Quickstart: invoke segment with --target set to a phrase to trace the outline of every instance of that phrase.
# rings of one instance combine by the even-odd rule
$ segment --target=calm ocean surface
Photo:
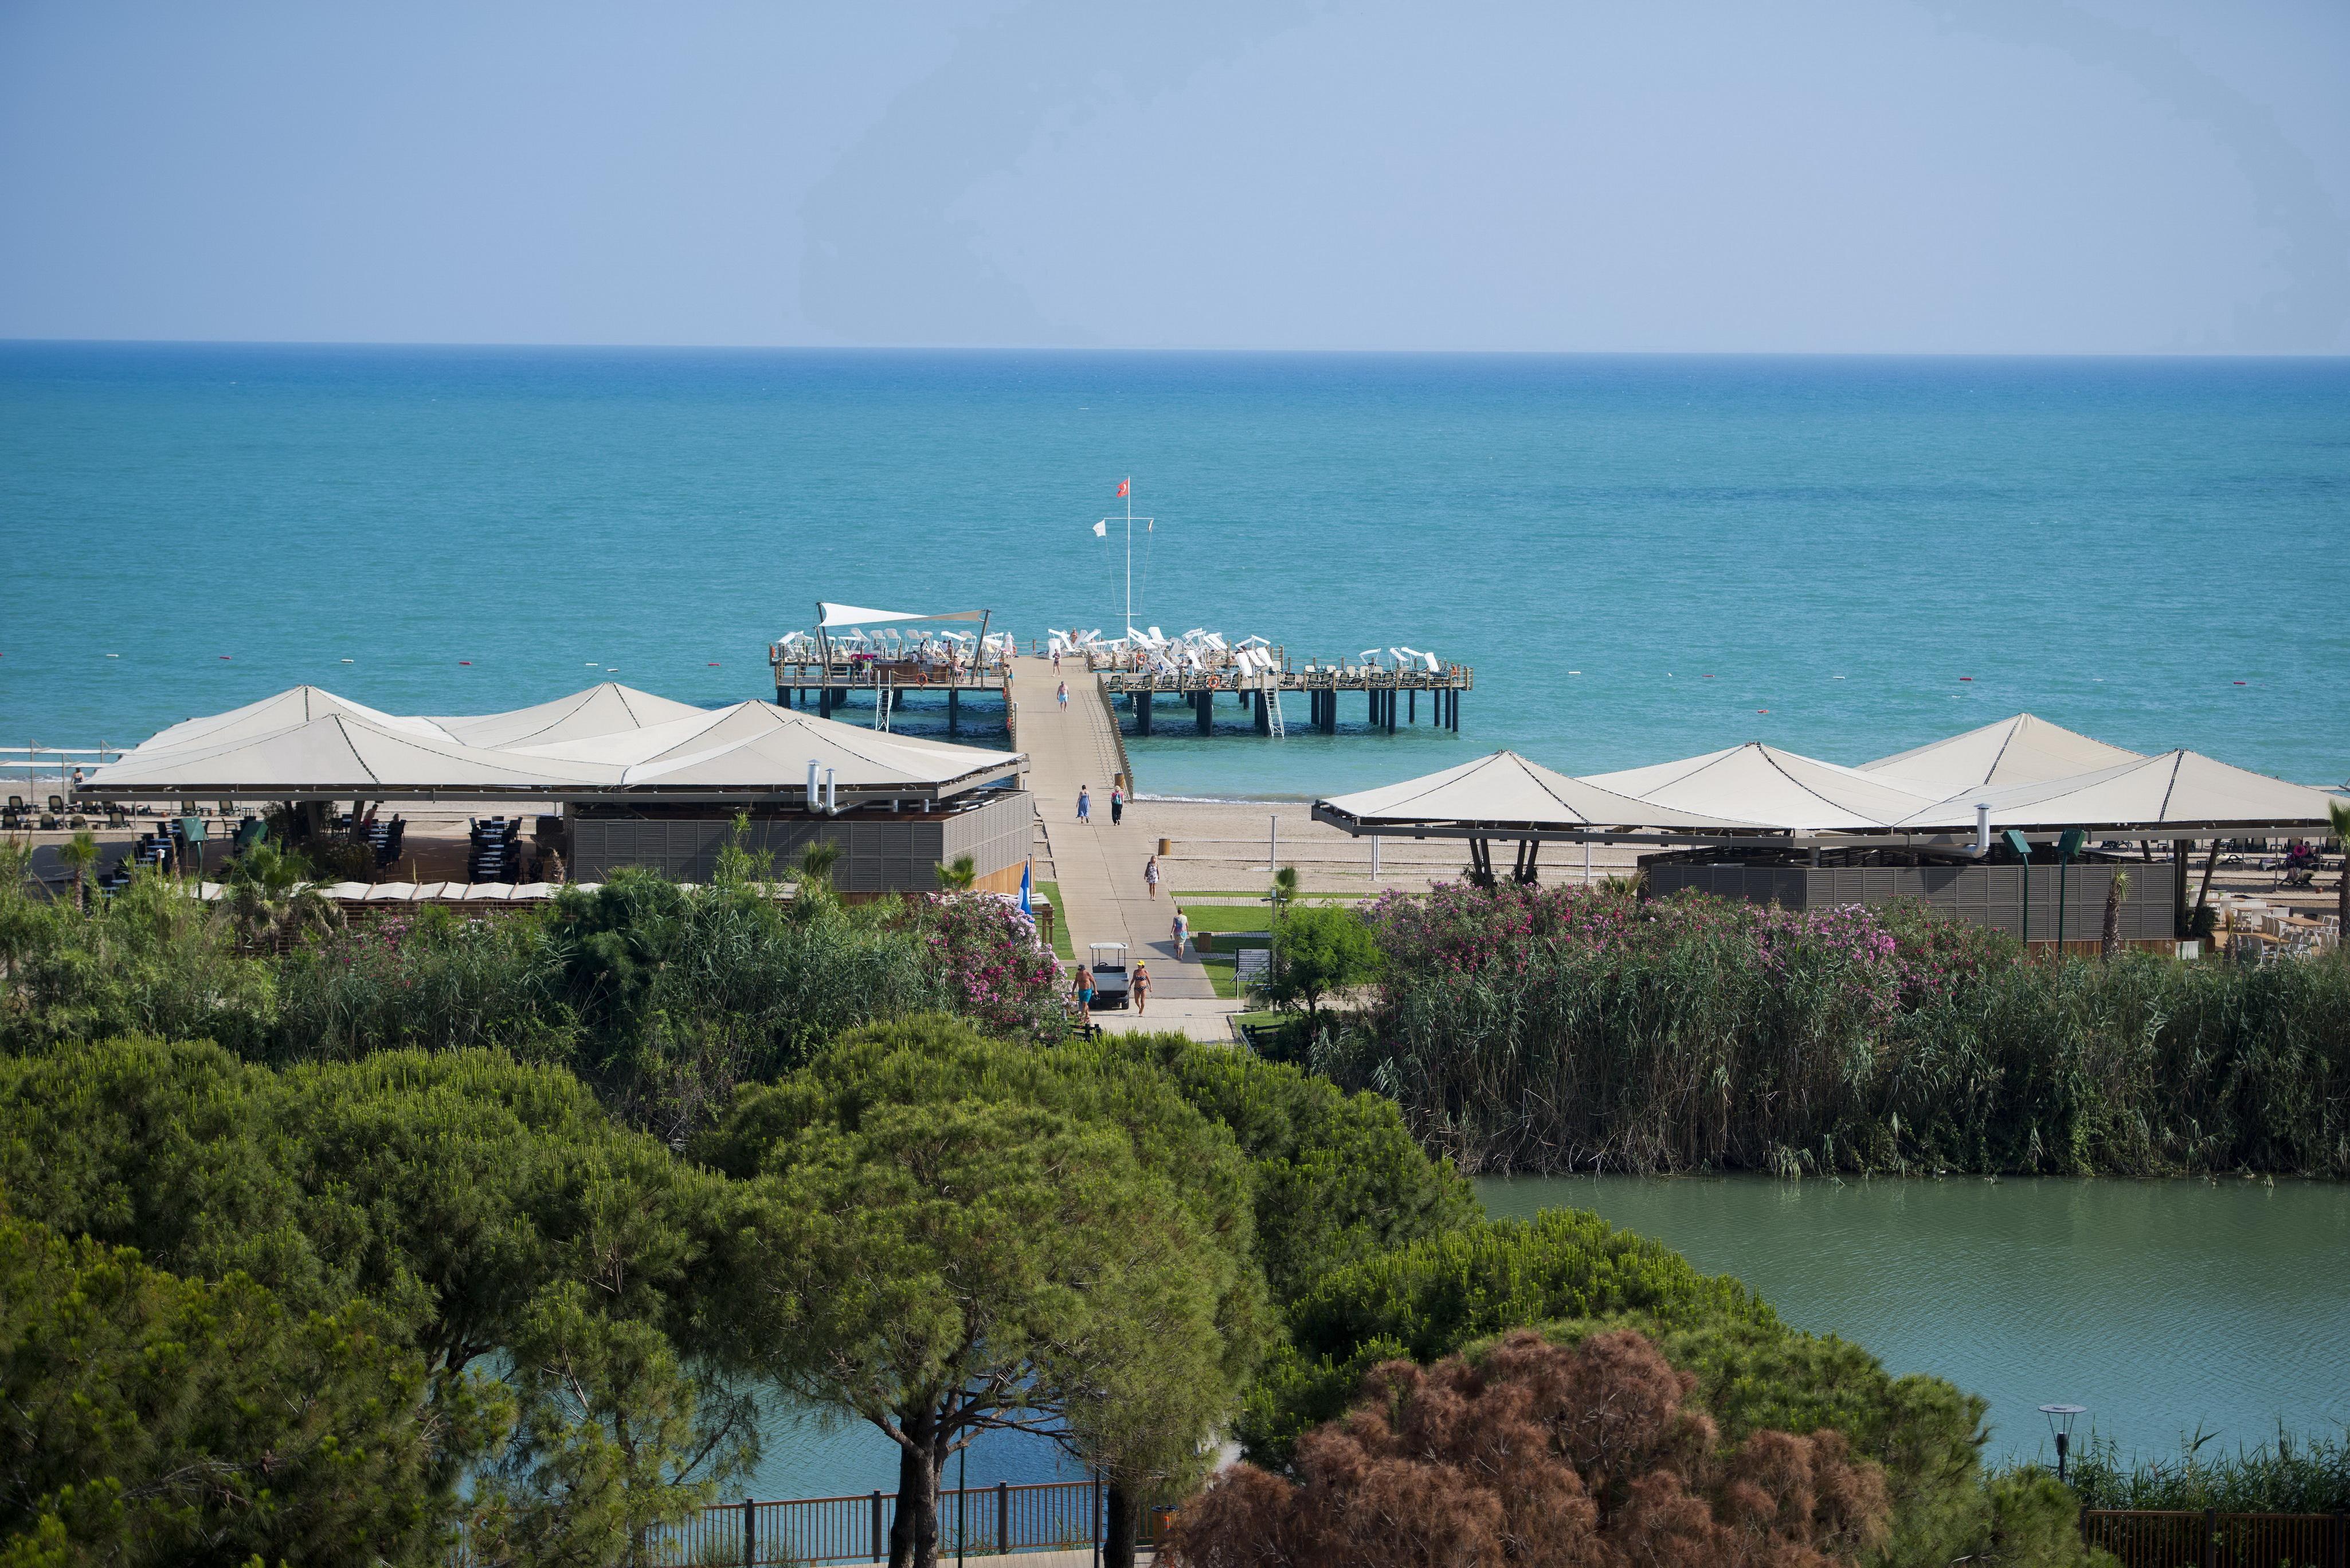
[[[1330,737],[1159,736],[1134,750],[1147,793],[1303,795],[1391,780],[1505,745],[1573,772],[1614,768],[1757,739],[1855,763],[2024,708],[2139,750],[2185,744],[2307,783],[2341,782],[2350,750],[2350,361],[2097,361],[595,351],[0,344],[0,744],[117,742],[305,680],[399,711],[473,712],[536,701],[605,677],[707,703],[766,694],[764,645],[827,598],[899,608],[988,607],[1014,632],[1117,624],[1123,541],[1090,535],[1125,473],[1158,527],[1137,545],[1138,620],[1173,631],[1202,624],[1326,657],[1402,643],[1478,667],[1458,739],[1430,732]]]

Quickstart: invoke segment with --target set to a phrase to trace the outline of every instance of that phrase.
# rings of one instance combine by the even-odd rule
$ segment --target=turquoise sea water
[[[1326,657],[1402,643],[1478,667],[1458,738],[1419,731],[1335,738],[1159,735],[1134,749],[1147,793],[1307,794],[1399,778],[1506,744],[1572,772],[1614,768],[1757,738],[1853,763],[2025,708],[2137,749],[2184,744],[2305,782],[2341,782],[2350,760],[2350,361],[1886,359],[610,351],[0,344],[0,744],[117,742],[307,680],[397,711],[473,712],[538,701],[605,676],[703,702],[766,695],[764,645],[826,597],[902,608],[993,607],[1001,628],[1117,627],[1123,540],[1091,536],[1125,473],[1157,527],[1137,544],[1139,619],[1173,632],[1202,623]]]

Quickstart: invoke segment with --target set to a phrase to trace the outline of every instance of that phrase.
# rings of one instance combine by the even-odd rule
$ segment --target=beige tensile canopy
[[[2328,803],[2340,798],[2324,791],[2276,779],[2182,749],[2065,778],[1961,793],[1898,824],[1902,828],[1929,831],[1972,825],[1977,802],[1989,805],[1992,827],[2033,830],[2082,827],[2157,837],[2207,836],[2216,832],[2264,836],[2265,831],[2326,830]]]
[[[1925,809],[1938,797],[1863,772],[1791,753],[1760,742],[1749,742],[1726,750],[1668,763],[1584,777],[1581,782],[1646,802],[1653,807],[1675,809],[1798,832],[1847,832],[1883,828]]]
[[[2139,761],[2143,755],[2095,739],[2025,712],[1948,738],[1862,764],[1859,771],[1881,775],[1893,784],[1940,801],[1966,791],[2038,784]]]
[[[1541,766],[1513,752],[1503,751],[1459,766],[1405,782],[1315,802],[1315,817],[1356,832],[1409,833],[1416,826],[1484,829],[1490,836],[1509,837],[1523,832],[1569,832],[1601,827],[1673,829],[1692,833],[1752,832],[1765,826],[1752,819],[1736,819],[1654,805]]]
[[[913,741],[754,701],[715,710],[690,710],[690,716],[637,730],[568,742],[512,749],[516,758],[542,758],[553,764],[603,764],[619,768],[619,783],[624,789],[676,793],[740,789],[747,781],[779,780],[804,787],[807,763],[834,771],[836,788],[869,792],[897,789],[910,794],[950,792],[1018,770],[1022,754]]]
[[[350,701],[320,688],[303,684],[223,713],[188,719],[157,732],[134,750],[146,754],[199,745],[213,746],[275,734],[314,720],[338,714],[352,716],[374,726],[427,741],[449,742],[456,739],[433,720],[397,716]]]
[[[700,707],[607,681],[557,700],[509,711],[473,716],[439,718],[429,721],[459,741],[476,746],[514,747],[546,744],[632,731],[704,712]]]
[[[805,795],[807,763],[832,770],[835,796],[936,799],[1016,774],[1026,759],[1020,753],[912,741],[752,701],[710,711],[611,685],[515,712],[437,720],[387,715],[313,688],[301,688],[228,713],[180,724],[88,776],[82,792],[99,798],[483,798],[515,795],[545,800],[798,801]],[[469,743],[452,733],[515,736],[519,743]]]
[[[102,798],[171,796],[295,798],[302,795],[383,798],[389,794],[546,794],[551,788],[602,786],[617,770],[545,763],[444,738],[437,740],[346,711],[334,711],[255,735],[235,725],[211,739],[166,748],[151,742],[88,775],[82,791]]]

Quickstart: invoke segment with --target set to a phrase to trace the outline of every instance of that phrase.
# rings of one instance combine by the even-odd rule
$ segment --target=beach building
[[[2094,942],[2101,937],[2106,900],[2118,875],[2127,874],[2119,908],[2122,940],[2168,947],[2188,929],[2189,909],[2204,900],[2224,845],[2328,835],[2331,794],[2180,750],[2147,757],[2024,714],[1854,768],[1754,742],[1672,762],[1575,778],[1504,753],[1425,777],[1315,803],[1315,819],[1356,836],[1465,838],[1475,877],[1492,881],[1492,840],[1517,840],[1514,875],[1530,881],[1542,846],[1605,843],[1654,846],[1639,859],[1648,896],[1687,890],[1803,909],[1913,898],[2036,941]]]
[[[1022,754],[907,738],[753,701],[708,711],[608,682],[552,701],[505,712],[443,718],[391,715],[312,687],[299,687],[229,712],[177,723],[88,776],[78,795],[99,802],[286,804],[324,815],[336,803],[349,802],[355,821],[372,807],[429,802],[535,817],[536,836],[579,879],[597,879],[623,866],[651,866],[686,881],[706,880],[738,815],[748,816],[748,846],[787,866],[812,841],[839,846],[835,884],[848,895],[935,889],[939,865],[971,854],[982,889],[1015,891],[1026,858],[1033,805],[1018,785]]]

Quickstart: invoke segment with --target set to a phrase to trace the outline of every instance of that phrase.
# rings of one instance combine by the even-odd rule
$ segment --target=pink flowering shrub
[[[1035,921],[1011,898],[987,892],[939,895],[908,905],[945,995],[944,1006],[1005,1037],[1050,1041],[1070,1031],[1075,1018],[1059,982],[1059,971],[1053,953],[1042,942]]]

